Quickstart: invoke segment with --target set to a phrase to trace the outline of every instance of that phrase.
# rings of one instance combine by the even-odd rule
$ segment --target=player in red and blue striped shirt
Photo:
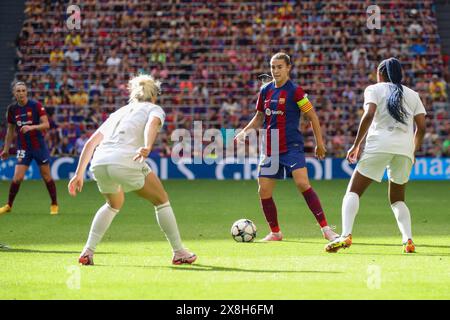
[[[44,140],[45,130],[49,129],[49,122],[44,107],[38,102],[27,98],[27,88],[25,82],[16,82],[13,87],[13,92],[17,102],[8,106],[7,113],[7,119],[8,125],[4,148],[0,155],[2,160],[8,159],[10,146],[13,141],[15,133],[17,136],[17,162],[15,168],[14,176],[10,187],[9,194],[8,203],[4,206],[0,208],[0,215],[10,211],[26,172],[33,158],[39,166],[41,175],[46,185],[51,198],[51,204],[50,213],[54,215],[58,213],[58,208],[56,191],[56,187],[51,175],[49,163],[50,159],[49,152]]]
[[[260,128],[264,124],[266,140],[264,154],[260,163],[258,179],[260,200],[267,221],[270,227],[271,231],[262,241],[277,241],[282,240],[282,234],[278,223],[276,206],[272,197],[273,192],[277,179],[283,179],[285,175],[292,176],[298,189],[302,194],[320,226],[325,239],[334,239],[338,236],[328,225],[319,199],[309,182],[305,158],[303,137],[299,129],[299,123],[302,113],[308,118],[312,126],[317,145],[315,151],[317,158],[324,159],[326,151],[322,138],[319,120],[311,103],[302,88],[294,83],[289,77],[291,66],[290,57],[284,53],[277,53],[272,57],[270,62],[273,81],[263,86],[259,94],[256,107],[256,114],[250,122],[235,138],[239,141],[244,140],[248,130]],[[278,140],[273,136],[274,132],[278,134]],[[276,162],[275,170],[270,172]]]

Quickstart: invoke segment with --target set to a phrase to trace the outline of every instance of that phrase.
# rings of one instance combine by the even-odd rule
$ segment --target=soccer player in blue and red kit
[[[277,53],[272,57],[270,62],[273,81],[263,86],[259,94],[256,109],[256,114],[250,122],[236,137],[237,142],[243,142],[250,130],[259,129],[263,124],[266,131],[266,149],[260,163],[258,179],[260,200],[263,211],[271,231],[262,241],[282,241],[282,234],[278,223],[276,206],[272,197],[277,179],[283,179],[285,175],[292,176],[298,189],[303,196],[307,204],[320,226],[324,237],[328,240],[339,237],[328,225],[319,198],[309,183],[304,152],[304,144],[302,135],[299,129],[300,117],[302,113],[308,118],[312,126],[317,145],[315,149],[316,158],[324,159],[326,151],[322,138],[319,120],[311,103],[300,86],[296,85],[289,77],[291,66],[290,57],[284,53]],[[268,172],[274,161],[278,165],[273,172]],[[273,134],[273,128],[278,130],[278,141]],[[278,150],[272,150],[273,140],[275,140]]]
[[[58,214],[57,194],[55,184],[52,178],[49,163],[50,158],[48,149],[45,143],[44,138],[45,130],[49,129],[49,122],[44,108],[39,102],[29,99],[27,95],[27,88],[25,82],[16,82],[13,87],[13,93],[17,101],[16,103],[10,105],[7,110],[7,119],[8,125],[4,148],[0,155],[2,160],[8,159],[9,155],[9,150],[15,134],[17,135],[17,162],[15,168],[14,176],[9,191],[8,203],[4,206],[0,208],[0,215],[11,211],[14,200],[19,190],[21,182],[23,181],[25,174],[33,159],[36,161],[39,166],[41,175],[46,185],[51,198],[50,214],[54,215]]]

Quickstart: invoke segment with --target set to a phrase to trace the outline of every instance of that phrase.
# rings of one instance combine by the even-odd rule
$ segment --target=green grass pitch
[[[230,228],[235,219],[246,218],[253,220],[258,228],[258,238],[264,237],[268,229],[259,206],[256,181],[180,181],[163,181],[170,197],[185,245],[199,255],[196,264],[191,266],[172,266],[169,246],[157,224],[152,205],[132,194],[127,195],[124,207],[97,248],[94,267],[81,267],[76,263],[79,253],[85,243],[94,213],[104,202],[94,183],[87,182],[82,193],[73,199],[66,192],[67,181],[57,182],[60,210],[59,216],[50,216],[48,194],[42,181],[24,181],[12,212],[0,217],[0,243],[7,244],[11,249],[0,249],[0,299],[450,299],[450,182],[410,182],[407,188],[407,201],[412,213],[413,231],[418,252],[413,255],[401,255],[401,237],[387,200],[387,183],[372,185],[362,199],[354,230],[354,246],[335,254],[327,254],[322,250],[327,241],[322,239],[318,225],[291,181],[279,181],[274,195],[285,240],[278,243],[237,243],[230,237]],[[320,197],[329,222],[341,230],[340,206],[347,180],[313,181],[313,185]],[[6,201],[9,182],[0,182],[0,201]]]

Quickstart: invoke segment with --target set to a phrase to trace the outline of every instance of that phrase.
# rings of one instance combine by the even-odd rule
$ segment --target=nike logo
[[[298,163],[294,163],[294,164],[289,167],[292,168]]]
[[[41,162],[44,163],[45,163],[49,160],[47,159],[46,159]]]

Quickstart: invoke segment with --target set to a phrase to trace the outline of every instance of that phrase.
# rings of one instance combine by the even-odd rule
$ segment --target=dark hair
[[[397,121],[401,123],[406,124],[406,118],[408,117],[408,113],[403,106],[403,88],[401,83],[402,79],[402,69],[401,64],[399,60],[395,58],[389,58],[381,62],[378,67],[378,71],[385,81],[389,82],[393,84],[391,93],[387,101],[387,106],[389,114]]]
[[[287,64],[285,65],[291,66],[291,61],[290,56],[283,52],[279,52],[272,56],[271,61],[276,59],[277,60],[285,60],[283,61]]]

